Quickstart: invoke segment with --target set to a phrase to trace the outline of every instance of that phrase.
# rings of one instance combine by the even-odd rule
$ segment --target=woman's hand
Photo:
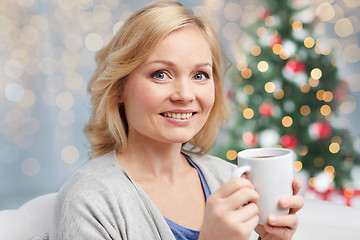
[[[258,208],[256,204],[259,197],[251,182],[245,178],[234,178],[222,185],[222,186],[208,198],[205,210],[204,218],[200,233],[199,240],[204,239],[208,240],[215,239],[217,240],[222,239],[232,240],[230,239],[242,240],[249,239],[251,233],[258,224],[259,220],[258,213]]]
[[[293,190],[293,196],[288,196],[281,198],[278,205],[282,208],[290,208],[289,214],[284,216],[269,216],[267,220],[267,224],[263,226],[264,225],[258,225],[255,230],[258,233],[262,240],[290,240],[294,234],[296,230],[298,223],[298,219],[295,213],[301,209],[304,203],[304,199],[300,196],[294,196],[300,191],[301,186],[300,182],[296,179],[294,179],[292,184]]]

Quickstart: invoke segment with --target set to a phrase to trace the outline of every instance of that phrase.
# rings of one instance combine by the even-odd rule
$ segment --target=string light
[[[326,91],[324,92],[322,97],[325,102],[331,102],[333,98],[333,93],[329,91]]]
[[[259,56],[261,53],[261,48],[258,46],[256,45],[252,48],[251,53],[252,54],[255,56]]]
[[[262,37],[266,32],[267,31],[266,28],[262,27],[259,27],[257,30],[257,35],[258,37]]]
[[[293,120],[290,116],[286,116],[282,118],[282,125],[285,127],[289,127],[293,124]]]
[[[253,118],[254,114],[254,111],[250,108],[246,108],[243,112],[243,114],[244,118],[249,119]]]
[[[278,89],[274,91],[273,95],[275,99],[279,99],[278,100],[283,98],[285,94],[283,90],[282,89]]]
[[[311,110],[309,106],[307,105],[303,105],[300,109],[300,113],[304,116],[308,116],[310,114]]]
[[[259,71],[262,72],[266,72],[269,68],[269,64],[265,61],[260,61],[257,66]]]
[[[227,151],[226,155],[227,159],[229,159],[231,161],[235,160],[237,157],[237,152],[234,150],[231,150]]]
[[[308,152],[308,147],[306,146],[301,146],[303,147],[299,149],[301,149],[299,153],[300,156],[305,156]]]
[[[302,23],[299,21],[294,21],[292,25],[293,30],[296,31],[300,31],[303,27]]]
[[[320,112],[323,116],[327,116],[330,115],[332,111],[331,112],[331,107],[328,105],[324,105],[320,108]]]
[[[332,166],[327,166],[324,168],[324,172],[328,174],[332,174],[331,175],[335,174],[335,168]]]
[[[315,42],[313,38],[312,37],[309,37],[305,38],[304,42],[304,46],[308,48],[312,48],[315,44]]]
[[[312,68],[311,74],[310,72],[312,78],[316,80],[319,80],[320,79],[322,75],[322,71],[318,68],[314,68],[313,70]]]
[[[330,144],[329,147],[329,151],[334,154],[340,151],[340,145],[338,143],[334,142]]]
[[[308,93],[310,90],[310,85],[306,83],[305,83],[301,85],[300,88],[301,92],[306,93]]]
[[[275,87],[276,87],[274,83],[272,82],[267,82],[264,87],[265,91],[269,93],[273,93],[275,91]]]
[[[272,52],[273,50],[274,54],[278,55],[282,53],[283,48],[281,44],[274,44],[273,48],[272,46]]]
[[[245,79],[247,79],[251,77],[252,76],[252,72],[251,69],[250,69],[246,67],[244,68],[243,68],[241,72],[241,76]]]
[[[317,99],[320,101],[324,100],[323,99],[323,98],[325,91],[321,89],[322,90],[318,90],[316,94]]]

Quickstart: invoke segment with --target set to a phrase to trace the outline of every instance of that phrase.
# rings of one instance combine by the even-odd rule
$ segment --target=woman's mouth
[[[179,120],[185,120],[190,118],[195,114],[196,114],[195,112],[185,113],[178,113],[171,112],[167,112],[159,114],[165,117]]]

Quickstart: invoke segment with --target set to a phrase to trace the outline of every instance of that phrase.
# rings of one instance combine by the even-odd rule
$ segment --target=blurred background
[[[87,161],[90,147],[83,130],[90,116],[91,106],[86,90],[87,84],[95,69],[94,54],[109,41],[120,26],[133,12],[151,1],[141,0],[52,0],[1,0],[0,5],[0,209],[16,208],[26,201],[40,195],[57,191],[67,178],[82,164]],[[318,0],[306,2],[312,5],[307,12],[310,18],[319,20],[315,36],[327,40],[335,50],[336,64],[340,78],[348,84],[348,95],[345,107],[339,110],[343,125],[355,136],[360,136],[360,50],[359,46],[360,32],[360,0]],[[226,54],[235,66],[238,65],[241,41],[245,34],[241,26],[257,14],[256,2],[248,0],[187,0],[180,2],[211,21],[216,29]],[[357,206],[360,198],[356,193],[360,188],[360,182],[356,178],[351,196],[354,200],[353,205]],[[226,83],[227,89],[232,89],[232,82],[228,78]],[[301,0],[293,0],[294,5]]]

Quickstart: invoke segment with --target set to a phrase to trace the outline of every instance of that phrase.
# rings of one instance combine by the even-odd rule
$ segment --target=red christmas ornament
[[[301,73],[305,71],[306,69],[306,67],[304,63],[300,61],[296,60],[289,60],[286,65],[285,68],[287,71],[295,73]]]
[[[260,105],[259,110],[260,114],[264,117],[271,117],[273,114],[274,107],[273,106],[271,103],[264,103]]]
[[[297,147],[298,145],[298,140],[296,136],[292,135],[285,135],[281,137],[280,142],[283,147],[293,149]]]
[[[258,137],[254,134],[250,132],[244,132],[242,136],[242,139],[244,143],[247,147],[256,147],[258,144]]]
[[[264,7],[260,7],[257,9],[258,17],[258,18],[263,20],[267,17],[271,15],[271,11],[268,9]]]
[[[311,125],[310,126],[310,132],[311,136],[312,136],[316,139],[325,139],[329,137],[332,131],[332,129],[330,125],[326,122],[317,122]]]
[[[270,47],[272,48],[275,44],[282,44],[283,40],[281,37],[276,36],[274,37],[273,37],[270,43]]]

